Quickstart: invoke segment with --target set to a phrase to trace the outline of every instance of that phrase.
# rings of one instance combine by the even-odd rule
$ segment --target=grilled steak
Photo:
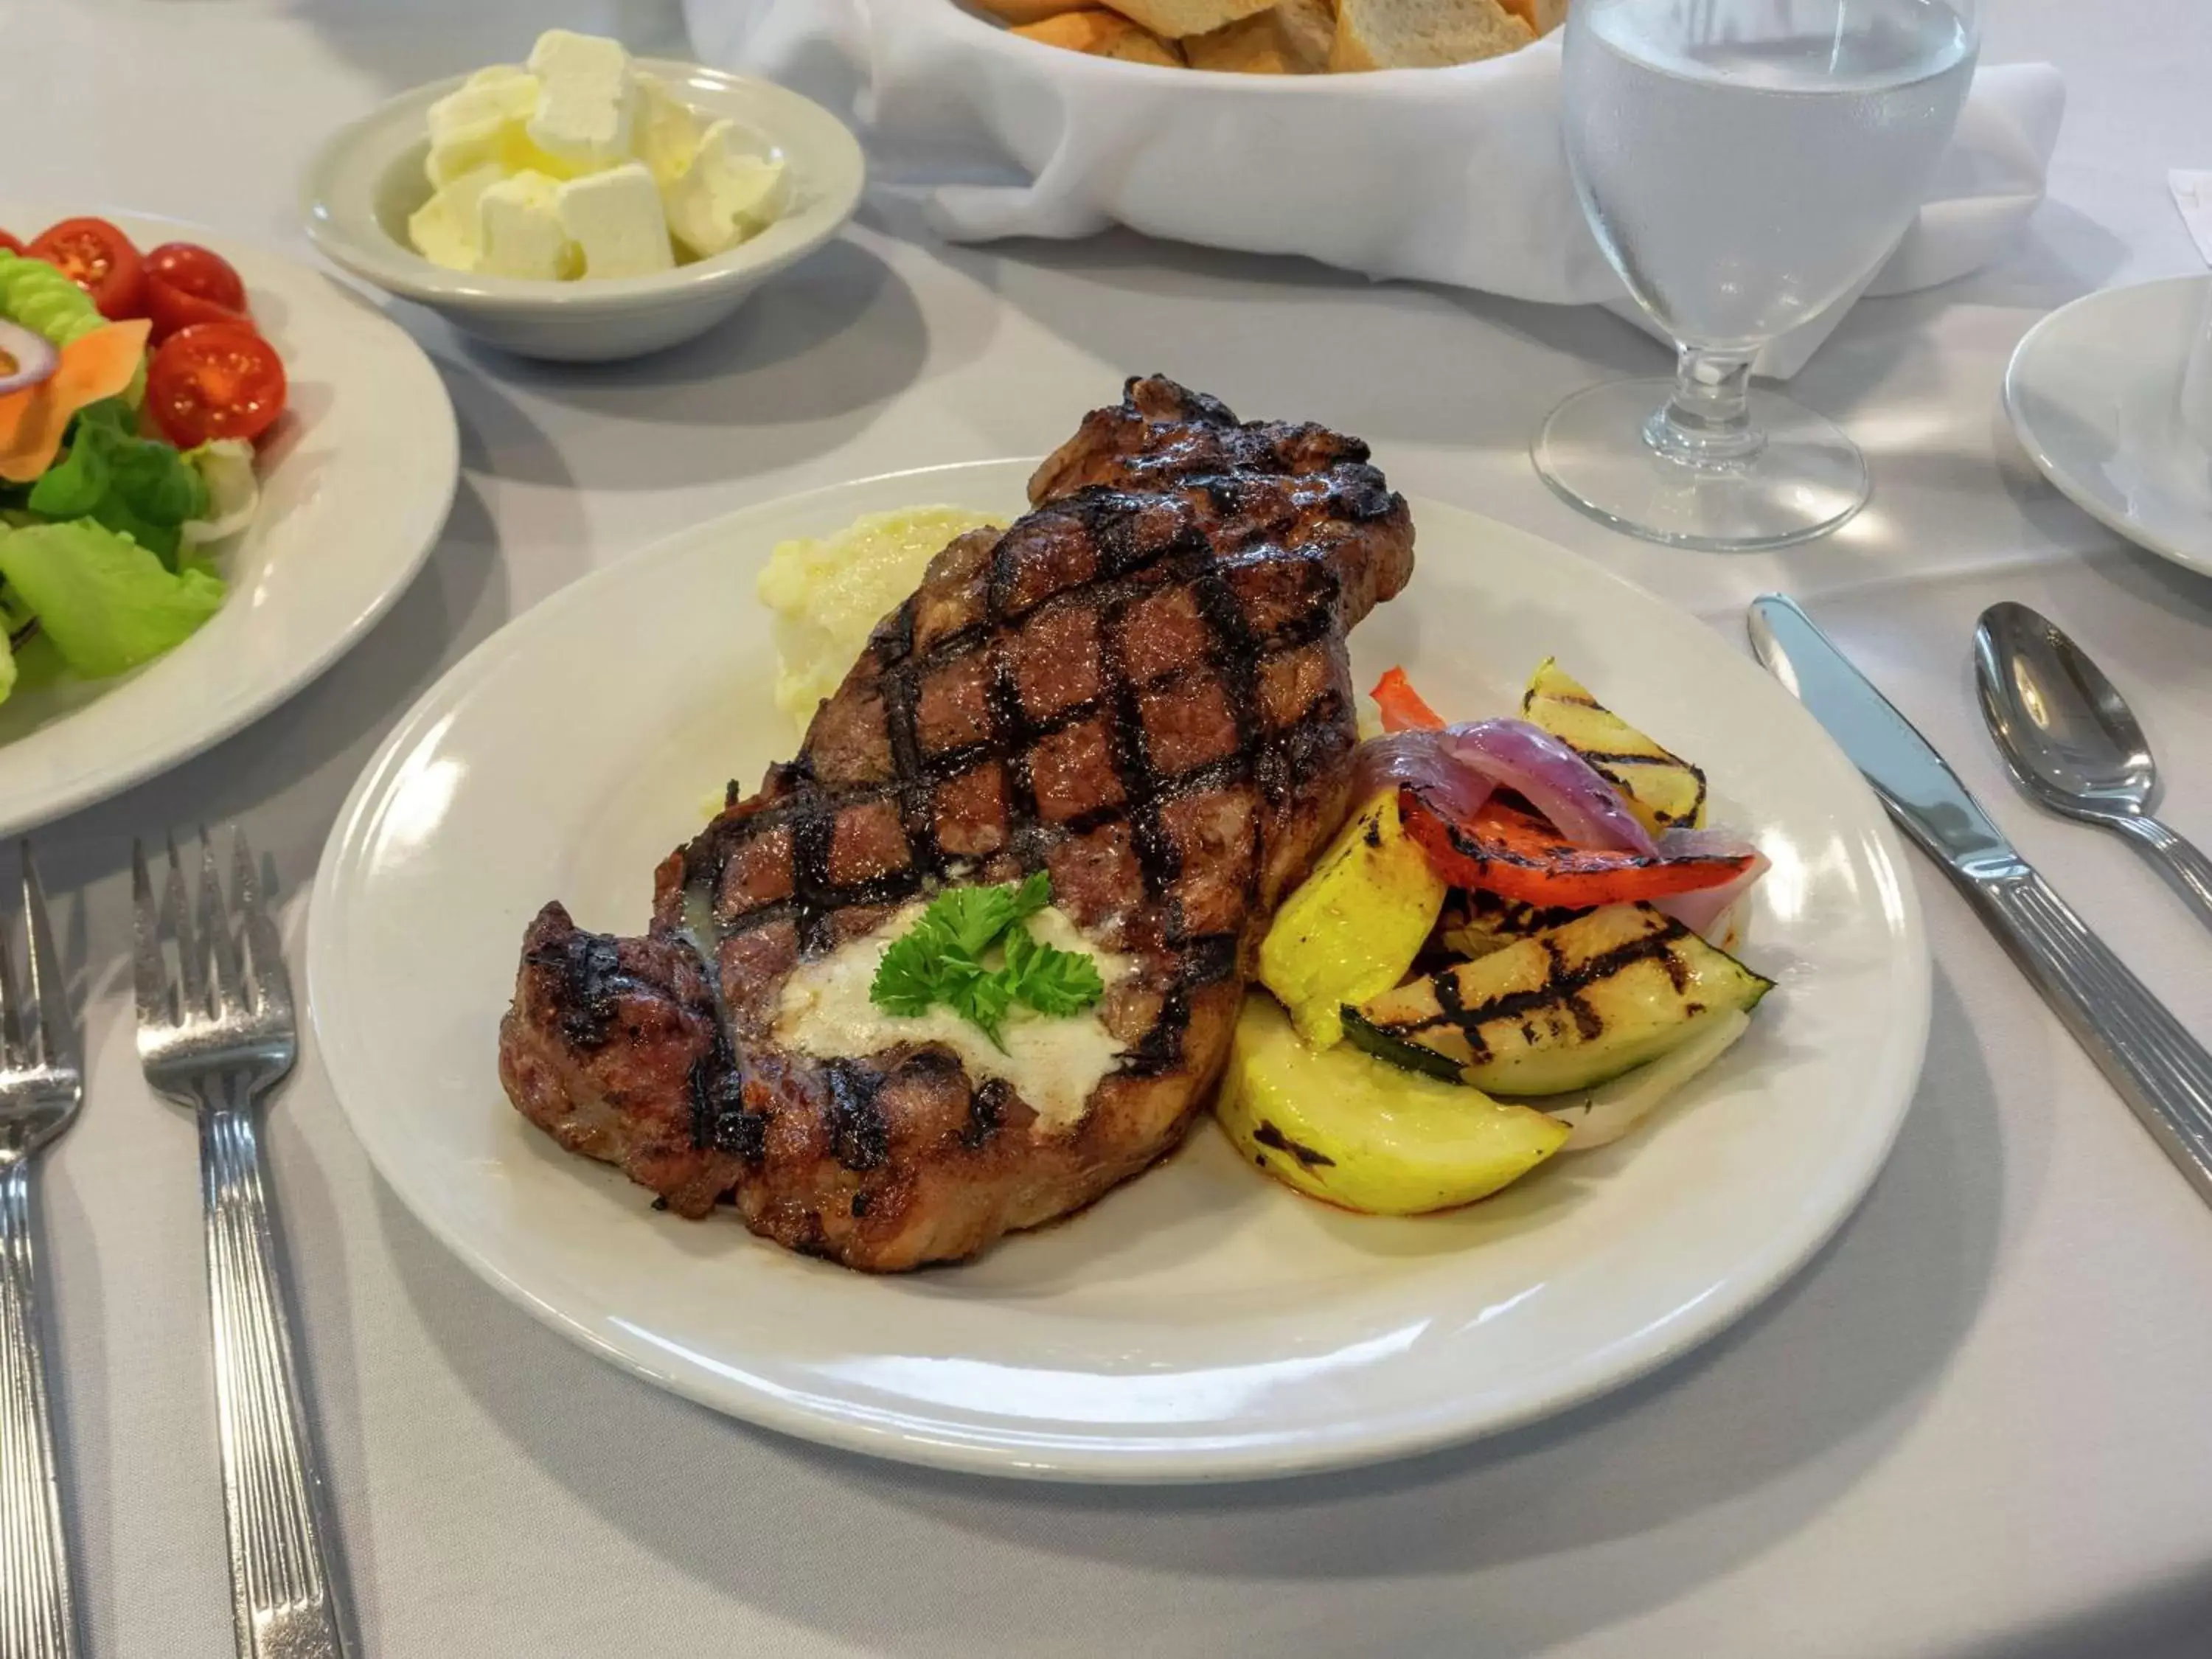
[[[861,659],[813,720],[799,754],[660,866],[649,934],[627,940],[581,932],[556,903],[532,923],[501,1042],[501,1076],[516,1108],[569,1149],[617,1164],[688,1218],[728,1201],[752,1230],[787,1247],[873,1271],[951,1261],[1083,1206],[1176,1147],[1218,1079],[1251,958],[1274,907],[1341,817],[1355,732],[1345,632],[1411,574],[1411,521],[1358,442],[1310,425],[1241,425],[1220,403],[1157,378],[1131,381],[1121,407],[1097,411],[1031,480],[1033,510],[1006,532],[963,536],[933,559],[918,591],[877,628]],[[1047,870],[1054,902],[1092,945],[1123,962],[1098,1010],[1119,1056],[1072,1119],[1040,1112],[1002,1078],[979,1078],[944,1043],[903,1041],[851,1055],[800,1052],[783,1017],[787,981],[945,885],[1003,881]]]

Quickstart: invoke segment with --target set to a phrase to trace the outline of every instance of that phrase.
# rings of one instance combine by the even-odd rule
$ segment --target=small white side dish
[[[1563,1162],[1467,1210],[1410,1220],[1355,1217],[1301,1197],[1249,1168],[1210,1121],[1163,1165],[1060,1224],[1006,1239],[970,1266],[876,1279],[779,1250],[722,1214],[696,1224],[653,1212],[646,1190],[558,1148],[507,1103],[495,1074],[497,1030],[531,915],[558,896],[586,927],[637,930],[647,918],[653,865],[703,823],[702,800],[792,751],[771,700],[775,654],[753,581],[776,542],[836,532],[859,514],[928,501],[1018,514],[1029,465],[1010,461],[865,480],[712,520],[587,577],[513,622],[445,677],[397,726],[357,782],[321,861],[310,914],[308,975],[320,1054],[352,1126],[398,1199],[475,1273],[566,1337],[659,1385],[754,1422],[859,1451],[985,1474],[1087,1480],[1169,1481],[1278,1475],[1395,1456],[1518,1425],[1616,1387],[1712,1336],[1794,1273],[1850,1212],[1887,1156],[1912,1094],[1929,1018],[1929,963],[1911,880],[1872,793],[1802,706],[1715,631],[1560,548],[1458,509],[1415,501],[1420,548],[1413,588],[1352,635],[1357,684],[1399,662],[1439,706],[1469,717],[1503,711],[1536,660],[1551,651],[1712,773],[1717,815],[1752,833],[1775,866],[1758,890],[1746,956],[1779,982],[1741,1042],[1620,1145]]]
[[[644,276],[561,282],[526,280],[450,270],[419,255],[408,240],[406,220],[431,194],[423,170],[428,110],[466,78],[456,76],[404,93],[329,137],[307,169],[302,199],[307,233],[319,251],[343,269],[393,295],[431,307],[462,331],[518,355],[560,361],[608,361],[642,355],[690,339],[731,315],[760,285],[829,241],[856,210],[866,180],[866,163],[858,143],[838,119],[817,104],[771,83],[669,60],[636,60],[708,120],[729,118],[759,133],[790,169],[793,197],[791,210],[758,235],[722,254]]]
[[[2212,575],[2212,456],[2191,434],[2183,417],[2183,380],[2212,292],[2212,277],[2194,276],[2155,282],[2092,294],[2055,312],[2031,330],[2015,349],[2003,380],[2005,405],[2021,444],[2043,475],[2075,504],[2117,533],[2186,568]]]

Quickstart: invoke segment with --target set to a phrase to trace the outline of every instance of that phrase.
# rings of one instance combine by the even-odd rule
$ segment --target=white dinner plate
[[[752,781],[793,743],[770,699],[774,655],[752,582],[775,542],[837,530],[861,513],[936,501],[1013,514],[1029,464],[997,463],[869,480],[750,509],[702,526],[574,584],[483,645],[420,701],[365,770],[331,835],[312,902],[308,970],[316,1032],[343,1108],[380,1172],[414,1214],[481,1276],[568,1338],[661,1385],[760,1425],[878,1455],[988,1474],[1127,1481],[1276,1475],[1397,1455],[1520,1424],[1614,1387],[1714,1334],[1803,1263],[1866,1191],[1899,1127],[1920,1065],[1929,1011],[1929,968],[1912,888],[1872,795],[1811,717],[1749,660],[1692,619],[1557,547],[1455,508],[1415,502],[1419,562],[1411,590],[1357,630],[1353,659],[1363,684],[1395,662],[1452,714],[1498,713],[1547,653],[1711,770],[1719,816],[1748,828],[1770,856],[1747,959],[1780,982],[1741,1045],[1656,1121],[1612,1149],[1560,1160],[1489,1202],[1427,1219],[1359,1218],[1300,1197],[1246,1167],[1209,1121],[1176,1158],[1059,1226],[1006,1240],[972,1265],[875,1279],[775,1249],[724,1218],[694,1224],[653,1212],[645,1190],[558,1149],[507,1104],[495,1074],[495,1037],[526,921],[556,896],[591,928],[641,930],[656,861],[696,831],[727,778]]]
[[[169,240],[192,240],[219,252],[241,273],[258,324],[284,360],[290,389],[288,413],[261,453],[261,509],[248,531],[217,555],[231,591],[222,610],[175,649],[124,677],[21,690],[0,706],[0,836],[12,835],[101,799],[201,752],[281,702],[336,660],[387,611],[421,567],[444,521],[459,475],[459,441],[450,401],[430,362],[404,331],[316,270],[194,225],[139,216],[107,214],[144,251]],[[70,210],[0,204],[0,222],[27,240]]]
[[[2184,430],[2179,416],[2179,387],[2212,277],[2184,277],[2091,294],[2051,313],[2021,340],[2006,372],[2003,398],[2015,431],[2039,471],[2069,500],[2117,533],[2190,568],[2212,574],[2212,457]]]

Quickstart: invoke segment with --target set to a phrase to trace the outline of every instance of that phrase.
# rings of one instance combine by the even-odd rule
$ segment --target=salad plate
[[[1270,1477],[1400,1456],[1522,1424],[1617,1387],[1709,1339],[1796,1271],[1853,1210],[1887,1155],[1914,1091],[1929,1018],[1928,950],[1896,842],[1858,775],[1790,696],[1698,622],[1555,545],[1447,505],[1415,501],[1416,591],[1375,613],[1352,638],[1358,683],[1401,664],[1438,707],[1462,719],[1507,712],[1534,663],[1552,653],[1711,775],[1715,816],[1747,832],[1773,862],[1749,919],[1746,959],[1778,981],[1747,1037],[1637,1134],[1462,1210],[1407,1220],[1349,1215],[1259,1176],[1209,1121],[1168,1163],[1060,1225],[1008,1238],[969,1266],[872,1278],[772,1248],[731,1221],[661,1215],[617,1172],[568,1158],[506,1104],[494,1065],[520,932],[549,894],[563,894],[585,927],[630,927],[646,915],[654,860],[696,832],[733,777],[748,788],[793,743],[773,698],[776,653],[753,582],[779,541],[835,533],[862,514],[937,503],[1013,517],[1030,463],[951,467],[848,484],[717,519],[580,582],[502,629],[429,690],[367,767],[332,832],[312,904],[307,968],[318,1043],[343,1109],[382,1176],[415,1216],[483,1279],[573,1341],[655,1383],[751,1422],[854,1450],[972,1472],[1105,1482]]]
[[[336,660],[386,612],[421,568],[444,521],[459,475],[459,439],[450,402],[431,362],[402,330],[319,271],[267,250],[191,225],[144,216],[106,215],[142,249],[183,239],[217,252],[242,276],[258,327],[283,359],[290,390],[289,410],[262,443],[255,465],[260,499],[245,531],[210,550],[228,591],[220,609],[173,648],[126,673],[93,680],[63,677],[19,685],[0,707],[0,835],[14,835],[104,799],[201,752],[283,702]],[[0,204],[0,222],[27,234],[65,213],[40,204]]]

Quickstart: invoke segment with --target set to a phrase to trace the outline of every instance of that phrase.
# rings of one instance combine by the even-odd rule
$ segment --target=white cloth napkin
[[[866,135],[880,182],[923,195],[933,225],[951,240],[1087,236],[1117,222],[1164,238],[1250,252],[1298,253],[1371,276],[1423,279],[1538,301],[1610,303],[1641,320],[1588,229],[1573,193],[1559,134],[1557,39],[1510,56],[1455,69],[1305,78],[1155,72],[1018,40],[946,0],[684,0],[695,47],[705,60],[775,79],[837,109]],[[2063,105],[2063,83],[2048,64],[1983,69],[1920,216],[1868,291],[1894,292],[1941,283],[1975,269],[2008,246],[2039,200]],[[1770,351],[1761,372],[1792,374],[1847,307],[1838,307]]]

